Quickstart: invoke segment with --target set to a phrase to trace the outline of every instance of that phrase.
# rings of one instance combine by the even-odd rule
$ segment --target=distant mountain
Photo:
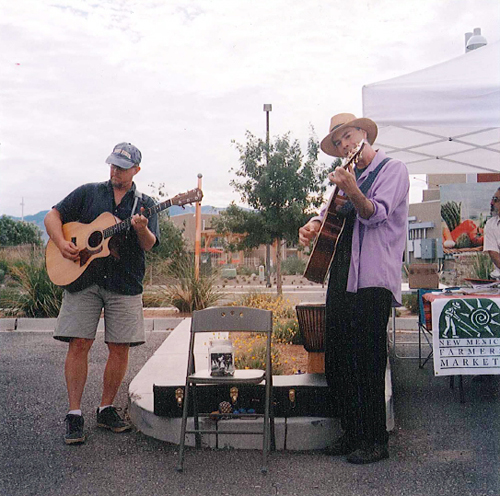
[[[170,216],[174,216],[189,213],[195,213],[195,206],[187,205],[183,208],[176,205],[171,207],[167,210]],[[226,208],[222,208],[202,205],[201,212],[205,214],[216,214],[222,211],[226,210]]]
[[[44,223],[43,221],[45,216],[48,212],[48,210],[44,210],[46,211],[41,211],[36,214],[24,216],[24,222],[30,222],[35,224],[39,227],[42,232],[42,238],[45,243],[49,239],[45,229]],[[8,216],[16,221],[20,221],[21,217]]]
[[[24,221],[34,223],[41,229],[42,233],[42,238],[45,243],[49,239],[45,229],[44,223],[43,221],[45,216],[48,212],[48,210],[44,210],[46,211],[41,211],[36,214],[24,216]],[[174,205],[167,210],[170,216],[174,216],[189,213],[195,213],[195,206],[189,205],[184,208],[176,205]],[[222,211],[226,208],[222,208],[205,205],[202,205],[201,213],[218,213]],[[20,221],[21,217],[8,216],[14,220]]]

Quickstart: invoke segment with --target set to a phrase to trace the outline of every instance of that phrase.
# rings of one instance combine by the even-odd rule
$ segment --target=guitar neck
[[[104,229],[103,233],[105,239],[117,234],[130,228],[131,224],[132,217],[129,217],[121,222]],[[160,212],[168,208],[172,205],[172,200],[168,199],[168,200],[157,204],[147,209],[140,214],[147,218],[148,218],[152,215]]]

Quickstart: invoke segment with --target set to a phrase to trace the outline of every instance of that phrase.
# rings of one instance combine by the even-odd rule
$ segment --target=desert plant
[[[298,321],[295,317],[294,319],[288,319],[275,322],[273,326],[273,338],[276,342],[286,344],[303,345],[304,343],[303,337],[299,327]]]
[[[232,341],[235,349],[235,367],[238,369],[258,369],[265,370],[266,366],[266,338],[260,335],[253,334],[249,337],[244,338],[237,338]],[[273,375],[279,375],[283,373],[282,365],[279,360],[279,352],[272,344],[271,349],[271,358]]]
[[[295,311],[289,300],[285,300],[281,295],[278,296],[273,294],[257,292],[258,291],[250,291],[232,302],[231,305],[236,306],[243,306],[271,310],[273,313],[273,318],[275,322],[284,319],[291,319],[295,317]]]
[[[215,305],[223,298],[224,294],[217,286],[217,274],[213,273],[209,275],[200,273],[196,278],[194,260],[190,257],[185,257],[170,266],[169,276],[170,280],[162,290],[166,304],[171,305],[177,308],[183,313],[190,313],[195,310],[200,310]]]
[[[306,265],[305,261],[296,257],[290,257],[282,261],[282,275],[303,275]]]
[[[34,256],[27,262],[18,263],[10,268],[10,274],[20,286],[20,290],[13,298],[9,306],[18,308],[20,314],[30,317],[57,317],[62,301],[62,289],[51,282],[45,268],[43,257],[39,256]]]
[[[404,306],[413,314],[418,314],[419,310],[419,307],[418,298],[416,294],[403,294],[402,296],[402,300],[403,306]]]
[[[237,275],[240,276],[251,276],[257,272],[259,270],[253,267],[243,266],[238,266],[237,269]]]

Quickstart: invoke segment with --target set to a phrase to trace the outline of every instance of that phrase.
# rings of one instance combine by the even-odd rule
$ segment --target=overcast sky
[[[361,86],[405,74],[464,54],[464,33],[480,26],[489,43],[500,40],[500,10],[498,0],[320,0],[197,0],[91,0],[0,0],[0,214],[21,216],[24,198],[24,216],[46,210],[82,183],[108,180],[110,170],[104,161],[116,143],[126,141],[135,144],[143,153],[142,171],[135,178],[140,191],[151,193],[150,183],[164,183],[170,196],[197,186],[197,173],[203,174],[204,204],[222,207],[239,198],[229,184],[231,167],[239,167],[238,154],[232,142],[245,143],[245,130],[265,139],[264,103],[271,103],[270,126],[271,137],[289,132],[305,146],[312,124],[320,140],[326,135],[332,114],[343,112],[362,114]],[[412,201],[420,201],[419,180],[412,180]],[[331,159],[322,153],[320,161],[330,163]]]

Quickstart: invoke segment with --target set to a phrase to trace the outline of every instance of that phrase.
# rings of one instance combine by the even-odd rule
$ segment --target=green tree
[[[187,251],[186,242],[183,236],[183,230],[177,227],[172,221],[168,215],[164,214],[160,214],[159,220],[160,236],[160,242],[159,246],[147,254],[148,258],[151,262],[157,259],[166,260],[176,260],[183,256],[187,256]]]
[[[235,172],[237,178],[230,183],[240,195],[242,201],[249,205],[253,210],[245,210],[233,204],[216,219],[212,221],[215,228],[219,233],[235,233],[246,234],[245,238],[234,248],[247,250],[265,244],[277,243],[277,248],[282,247],[282,242],[297,243],[298,230],[323,202],[326,189],[324,182],[328,172],[333,168],[318,163],[319,143],[312,128],[308,142],[306,156],[304,157],[298,140],[292,140],[289,133],[277,137],[268,145],[247,130],[245,144],[236,144],[240,157],[240,167]],[[282,295],[281,262],[281,250],[278,249],[276,258],[277,276],[277,292]]]
[[[25,244],[31,244],[41,246],[42,244],[42,231],[34,224],[22,221],[16,221],[5,215],[0,217],[0,246],[13,246]]]
[[[188,257],[188,253],[186,241],[183,235],[184,230],[177,227],[172,221],[167,210],[159,214],[160,245],[146,254],[147,263],[152,266],[161,266],[162,262],[175,263],[179,260]],[[165,184],[161,183],[157,186],[153,183],[149,185],[153,190],[152,198],[157,202],[164,201],[167,196],[165,189]]]

